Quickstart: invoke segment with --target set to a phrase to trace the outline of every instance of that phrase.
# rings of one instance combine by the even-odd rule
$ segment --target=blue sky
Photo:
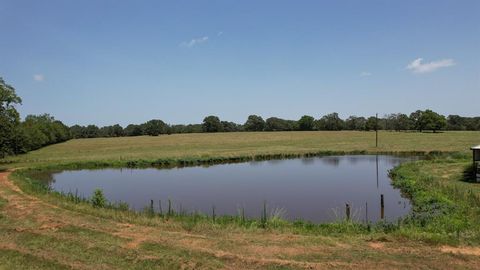
[[[306,114],[316,117],[335,111],[343,117],[354,114],[364,116],[429,108],[444,114],[480,115],[480,1],[278,1],[180,1],[63,1],[44,1],[0,0],[0,76],[15,87],[24,102],[19,108],[22,116],[47,112],[69,125],[93,123],[97,125],[139,123],[155,118],[171,123],[200,123],[205,115],[214,114],[225,120],[243,123],[249,114],[297,119]]]

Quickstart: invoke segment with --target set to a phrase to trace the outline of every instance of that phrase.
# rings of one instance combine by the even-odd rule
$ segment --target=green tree
[[[28,151],[36,149],[48,145],[65,141],[71,138],[71,134],[70,129],[66,126],[60,121],[56,120],[48,114],[43,114],[41,115],[28,115],[25,119],[25,121],[21,123],[20,127],[22,130],[22,134],[25,138],[23,142],[25,144],[24,149]]]
[[[16,137],[19,133],[18,127],[20,123],[20,117],[15,107],[16,104],[21,104],[21,98],[17,96],[13,87],[9,85],[0,77],[0,159],[8,155],[15,153],[15,149],[19,148]]]
[[[344,128],[344,121],[339,117],[338,113],[335,112],[324,116],[316,122],[317,129],[322,130],[328,130],[332,131],[341,130]]]
[[[367,118],[367,120],[365,126],[365,130],[367,130],[367,131],[380,129],[379,126],[378,122],[380,121],[374,116]]]
[[[314,129],[315,120],[312,116],[304,115],[299,119],[298,124],[299,129],[303,131],[310,131]]]
[[[85,132],[83,136],[85,138],[95,138],[99,137],[100,129],[95,125],[89,125],[85,128]]]
[[[161,120],[154,119],[149,121],[144,124],[143,125],[144,133],[147,135],[153,136],[157,136],[161,134],[166,134],[168,130],[168,125]]]
[[[445,117],[431,110],[427,109],[427,110],[423,112],[419,120],[422,126],[422,130],[432,130],[434,133],[439,130],[442,130],[447,124]]]
[[[204,118],[202,127],[204,132],[222,132],[223,130],[223,126],[220,120],[217,116],[208,116]]]
[[[225,132],[237,132],[242,130],[242,126],[233,122],[225,121],[221,121],[222,126],[222,130]]]
[[[418,110],[416,111],[411,113],[409,117],[411,127],[416,130],[420,131],[421,133],[424,129],[426,124],[422,123],[422,115],[424,112],[420,110]]]
[[[366,121],[368,121],[363,117],[351,116],[345,120],[345,129],[350,130],[365,130]]]
[[[297,130],[298,126],[297,121],[287,120],[275,117],[271,117],[266,120],[265,130],[268,131],[286,131]]]
[[[385,129],[390,130],[400,131],[403,130],[409,130],[410,128],[410,120],[408,116],[404,114],[400,113],[395,113],[397,114],[391,114],[386,116],[386,122]]]
[[[69,128],[72,138],[84,138],[85,131],[85,127],[83,126],[78,125],[74,125]]]
[[[468,118],[459,116],[460,115],[449,115],[447,118],[447,129],[450,130],[463,130],[467,129],[466,126],[467,121],[468,123]]]
[[[248,131],[263,131],[265,128],[265,122],[261,116],[254,115],[250,115],[244,125],[245,130]]]
[[[141,125],[129,124],[124,130],[124,135],[127,136],[139,136],[143,135],[143,130]]]

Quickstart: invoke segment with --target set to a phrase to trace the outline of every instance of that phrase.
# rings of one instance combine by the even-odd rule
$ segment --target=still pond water
[[[369,221],[378,221],[381,217],[380,196],[384,194],[384,215],[386,220],[393,221],[407,214],[411,206],[409,200],[403,197],[398,189],[393,188],[387,171],[401,163],[415,158],[381,155],[349,155],[345,156],[330,156],[281,160],[257,161],[242,163],[217,165],[206,167],[191,167],[167,169],[111,169],[64,171],[50,174],[45,181],[55,190],[65,192],[73,192],[88,197],[99,187],[110,202],[126,201],[134,210],[140,210],[149,205],[151,200],[155,200],[155,209],[158,210],[158,200],[162,201],[164,212],[169,198],[176,210],[199,211],[206,214],[211,214],[213,204],[217,215],[237,215],[242,207],[247,217],[259,217],[265,200],[269,210],[282,213],[283,218],[291,220],[302,219],[318,223],[338,220],[345,217],[345,203],[350,205],[353,218],[359,221],[365,221],[367,213]]]

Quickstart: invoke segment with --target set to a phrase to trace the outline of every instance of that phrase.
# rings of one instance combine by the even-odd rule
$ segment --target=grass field
[[[84,164],[91,162],[120,165],[127,161],[141,160],[154,161],[160,159],[181,160],[238,157],[337,152],[452,152],[461,153],[402,165],[394,170],[394,183],[413,198],[414,212],[400,224],[386,224],[367,229],[345,222],[312,228],[308,226],[287,224],[280,226],[239,226],[234,222],[214,223],[209,219],[196,220],[177,218],[168,219],[108,209],[95,209],[85,203],[74,203],[53,194],[36,192],[20,173],[0,172],[0,269],[247,269],[480,269],[480,184],[466,182],[465,171],[471,162],[468,156],[470,146],[480,144],[480,132],[410,133],[380,132],[380,148],[375,148],[375,134],[371,132],[276,132],[272,133],[236,133],[172,135],[168,136],[73,140],[2,161],[3,166],[10,168],[29,168],[47,165],[70,164]]]
[[[433,151],[452,152],[468,152],[470,146],[480,144],[480,132],[455,132],[433,133],[401,132],[379,132],[379,147],[375,148],[375,132],[363,132],[351,131],[331,132],[320,131],[316,132],[252,132],[205,134],[179,134],[154,137],[145,136],[137,137],[78,139],[50,146],[22,155],[4,160],[4,167],[29,167],[42,164],[79,163],[90,161],[104,161],[108,163],[123,162],[131,160],[186,159],[223,158],[234,157],[250,157],[258,155],[297,154],[334,151],[341,152],[371,152],[429,152]]]

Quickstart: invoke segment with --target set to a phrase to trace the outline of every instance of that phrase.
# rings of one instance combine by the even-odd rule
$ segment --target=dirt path
[[[149,226],[119,222],[66,209],[44,201],[24,192],[8,179],[10,172],[1,172],[0,177],[0,198],[6,201],[1,209],[0,228],[0,252],[13,251],[18,252],[19,256],[32,256],[41,261],[51,262],[72,269],[131,269],[140,264],[142,269],[213,269],[217,268],[230,269],[333,269],[369,269],[373,268],[410,269],[430,268],[441,269],[450,269],[456,267],[471,269],[480,269],[479,250],[470,248],[434,247],[412,242],[377,242],[359,237],[348,237],[306,236],[272,232],[235,230],[223,230],[194,233],[167,225]]]

